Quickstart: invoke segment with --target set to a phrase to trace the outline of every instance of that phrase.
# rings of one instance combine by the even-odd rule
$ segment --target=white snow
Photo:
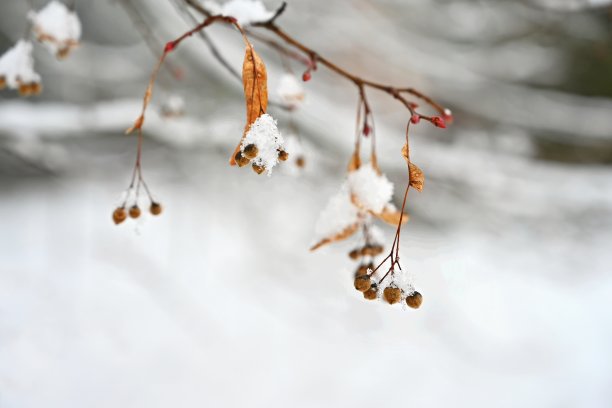
[[[382,211],[392,198],[394,186],[385,175],[379,174],[369,163],[363,165],[357,170],[350,173],[348,177],[348,181],[351,192],[365,209],[378,213]]]
[[[167,117],[174,117],[183,116],[185,109],[185,102],[184,98],[179,95],[170,95],[162,102],[161,107],[161,112],[162,116]]]
[[[21,84],[40,83],[40,75],[34,71],[34,61],[32,55],[32,42],[24,40],[19,40],[15,45],[4,53],[0,58],[0,78],[4,79],[8,87],[12,89],[17,89]]]
[[[32,23],[34,32],[39,40],[43,43],[52,54],[60,56],[65,56],[73,47],[77,45],[81,35],[81,24],[79,19],[75,12],[68,9],[65,4],[55,0],[52,0],[38,12],[32,11],[27,15]]]
[[[241,145],[242,150],[246,145],[255,144],[258,149],[258,154],[256,158],[252,160],[252,163],[262,166],[266,169],[268,175],[271,174],[273,167],[277,165],[279,161],[278,156],[280,150],[284,150],[284,141],[278,128],[276,120],[270,114],[263,114],[251,125]]]
[[[298,108],[304,100],[304,89],[301,82],[292,74],[286,73],[281,76],[278,84],[277,93],[281,101],[292,108]]]
[[[214,1],[205,1],[203,6],[213,14],[217,14],[225,16],[235,17],[239,24],[243,25],[247,25],[268,20],[273,17],[274,12],[267,10],[262,2],[257,0],[231,0],[221,5]]]
[[[351,193],[348,185],[345,181],[337,193],[331,197],[326,206],[319,216],[315,226],[315,243],[323,239],[337,234],[359,221],[359,209],[351,202]]]

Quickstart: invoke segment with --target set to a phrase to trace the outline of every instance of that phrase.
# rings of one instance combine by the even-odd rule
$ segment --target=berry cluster
[[[141,214],[141,209],[137,204],[133,204],[127,211],[124,203],[122,206],[116,208],[113,212],[112,216],[113,222],[117,225],[122,223],[126,220],[128,216],[133,219],[139,218]],[[156,202],[151,202],[149,207],[149,211],[152,215],[156,216],[161,214],[163,208],[161,204]]]

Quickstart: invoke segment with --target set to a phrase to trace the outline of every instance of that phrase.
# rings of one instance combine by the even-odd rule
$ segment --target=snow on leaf
[[[274,11],[268,11],[260,0],[231,0],[221,5],[214,1],[205,1],[203,6],[213,14],[216,14],[236,18],[237,22],[242,25],[247,25],[266,21],[270,19],[274,16]]]
[[[359,210],[351,201],[351,196],[348,183],[344,183],[338,192],[330,199],[325,208],[321,213],[315,225],[315,235],[317,243],[310,248],[314,250],[326,244],[348,238],[357,231],[360,223],[360,217]]]
[[[279,163],[279,150],[284,150],[284,140],[277,126],[276,120],[270,114],[262,114],[250,127],[238,148],[242,151],[247,145],[254,144],[258,150],[257,156],[251,162],[264,168],[270,176],[273,167]]]
[[[305,96],[303,87],[301,83],[293,74],[286,73],[281,76],[277,90],[280,100],[287,105],[292,108],[297,108],[302,102]]]
[[[388,180],[386,176],[377,172],[370,164],[365,164],[358,169],[349,173],[348,178],[350,189],[355,201],[364,209],[376,213],[381,213],[386,205],[391,200],[394,188],[392,183]]]
[[[55,0],[52,0],[43,8],[39,12],[32,11],[27,15],[33,25],[33,30],[38,40],[42,42],[51,53],[61,58],[67,56],[72,49],[78,45],[81,34],[81,24],[79,19],[75,12],[70,10],[65,4]]]
[[[40,84],[40,75],[34,71],[34,61],[32,55],[32,43],[25,40],[19,40],[15,45],[3,54],[0,58],[0,82],[3,86],[0,87],[8,86],[11,89],[19,89],[24,86],[35,84]]]

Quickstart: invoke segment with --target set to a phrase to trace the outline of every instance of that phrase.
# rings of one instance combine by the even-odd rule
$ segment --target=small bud
[[[447,108],[443,110],[443,118],[446,123],[451,124],[453,123],[454,118],[451,110]]]
[[[363,133],[365,137],[369,136],[371,129],[367,123],[365,123],[363,129]]]
[[[354,288],[363,293],[371,288],[372,282],[369,276],[365,275],[363,275],[355,278],[354,283]]]
[[[296,158],[296,162],[295,163],[298,168],[304,168],[305,166],[305,158],[302,156],[300,156]]]
[[[375,283],[366,291],[362,293],[365,299],[369,300],[373,300],[377,299],[378,292],[377,291],[377,287]]]
[[[419,292],[415,291],[410,295],[406,297],[406,302],[408,306],[414,309],[418,309],[421,306],[422,302],[422,296]]]
[[[264,172],[265,168],[262,166],[258,165],[254,163],[252,165],[253,170],[258,174],[260,174]]]
[[[441,117],[436,116],[431,119],[432,123],[437,127],[442,128],[446,128],[446,125],[444,121]]]
[[[411,117],[411,123],[416,125],[417,124],[420,122],[420,115],[416,114],[413,114]]]
[[[350,251],[349,254],[348,254],[351,259],[356,260],[361,257],[361,249],[354,249]]]
[[[130,207],[129,212],[129,216],[134,219],[139,217],[141,215],[141,211],[139,207],[136,205],[134,205]]]
[[[285,161],[289,158],[289,154],[285,151],[284,150],[280,150],[278,153],[278,157],[280,161]]]
[[[127,217],[127,215],[126,211],[124,207],[119,207],[114,210],[114,211],[112,215],[112,218],[115,224],[117,225],[125,221]]]
[[[384,289],[383,294],[385,300],[390,304],[395,304],[401,301],[401,291],[399,288],[393,287],[388,287]]]
[[[250,160],[242,155],[242,154],[239,150],[234,157],[234,158],[239,167],[241,167],[245,166],[250,163]]]
[[[162,205],[156,202],[152,202],[149,209],[151,214],[156,216],[162,213]]]
[[[418,108],[419,106],[418,104],[413,102],[409,102],[408,104],[411,109],[413,109],[413,110]]]
[[[169,41],[171,42],[166,43],[164,50],[164,53],[168,53],[173,51],[175,49],[176,45],[177,44],[173,41]]]
[[[255,144],[249,144],[243,148],[242,155],[246,158],[250,160],[250,159],[254,159],[258,154],[259,153],[258,148]]]
[[[311,79],[311,74],[309,70],[308,70],[304,72],[302,78],[305,83]]]

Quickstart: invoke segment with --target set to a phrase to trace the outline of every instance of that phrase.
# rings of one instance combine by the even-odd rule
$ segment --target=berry
[[[114,211],[112,215],[112,218],[115,224],[117,225],[125,221],[127,217],[127,213],[124,207],[119,207],[114,210]]]
[[[350,251],[349,254],[348,254],[351,259],[356,260],[361,257],[361,249],[354,249]]]
[[[242,154],[239,150],[234,157],[234,158],[239,167],[241,167],[245,166],[250,163],[250,160],[242,155]]]
[[[289,154],[285,151],[284,150],[280,150],[278,153],[278,157],[280,161],[285,161],[289,158]]]
[[[309,70],[304,72],[302,78],[304,82],[306,82],[310,80],[311,78],[311,74]]]
[[[134,219],[139,217],[141,215],[141,211],[139,207],[136,205],[134,205],[130,207],[129,212],[129,216]]]
[[[262,166],[258,165],[254,163],[252,165],[253,170],[258,174],[260,174],[264,172],[265,168]]]
[[[401,291],[399,288],[393,287],[388,287],[384,289],[383,294],[385,300],[390,304],[395,304],[401,301]]]
[[[374,300],[376,299],[378,294],[377,289],[375,284],[373,284],[371,288],[364,292],[363,293],[364,298],[368,300]]]
[[[356,270],[355,273],[355,277],[357,277],[367,275],[368,271],[368,265],[361,264]]]
[[[371,288],[372,282],[369,276],[365,275],[363,275],[355,278],[354,283],[354,288],[363,293]]]
[[[258,147],[254,144],[249,144],[243,148],[242,154],[245,158],[250,159],[254,159],[258,154]]]
[[[415,291],[410,295],[406,297],[406,302],[408,306],[414,309],[418,309],[421,306],[422,302],[422,296],[419,292]]]
[[[156,202],[152,202],[149,209],[151,214],[156,216],[162,213],[162,205]]]

